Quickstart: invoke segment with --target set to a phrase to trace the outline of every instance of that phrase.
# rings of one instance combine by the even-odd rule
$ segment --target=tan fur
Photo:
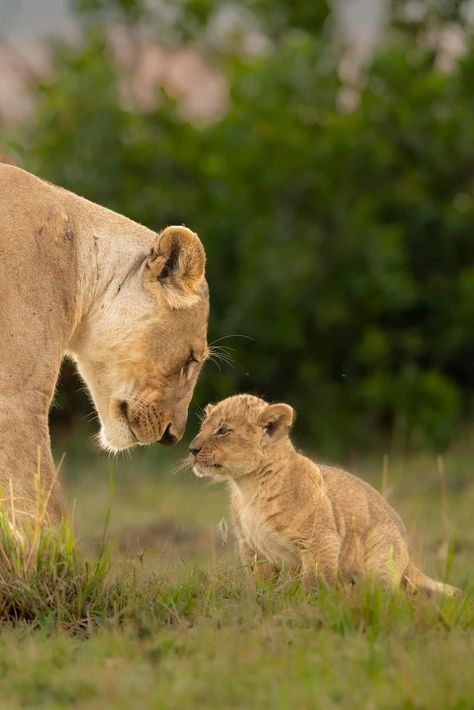
[[[34,515],[36,504],[34,477],[39,459],[43,495],[52,487],[49,513],[57,520],[62,508],[59,486],[55,484],[48,429],[48,411],[64,353],[72,356],[90,390],[101,424],[100,442],[107,450],[116,451],[138,444],[147,444],[162,439],[165,444],[182,438],[189,404],[201,365],[207,355],[206,335],[209,305],[207,286],[204,277],[205,252],[197,236],[185,227],[169,227],[159,234],[10,165],[0,164],[0,474],[1,500],[13,498],[18,511]]]
[[[338,580],[349,584],[362,577],[371,577],[388,587],[406,586],[451,595],[458,590],[426,577],[410,562],[405,528],[398,515],[378,492],[362,480],[340,469],[315,463],[296,451],[289,437],[289,432],[293,419],[293,409],[287,404],[269,405],[261,399],[248,395],[238,395],[207,407],[201,431],[190,445],[194,474],[229,481],[232,513],[242,562],[251,566],[257,575],[271,577],[284,567],[302,573],[305,584],[312,585],[318,577],[331,584]]]

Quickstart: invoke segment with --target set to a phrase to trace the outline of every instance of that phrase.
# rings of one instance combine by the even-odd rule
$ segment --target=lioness
[[[273,576],[284,566],[302,572],[304,582],[311,586],[319,576],[329,583],[340,581],[350,583],[361,577],[373,577],[385,586],[401,586],[449,595],[457,593],[455,588],[433,580],[421,573],[410,561],[405,527],[398,515],[378,492],[362,480],[340,469],[317,464],[296,451],[289,437],[294,411],[288,404],[269,404],[254,396],[244,394],[228,398],[215,405],[208,405],[200,433],[192,441],[189,448],[195,474],[230,482],[231,508],[242,562],[255,570],[256,574],[265,578]]]
[[[101,427],[99,441],[106,450],[118,451],[137,444],[173,444],[181,438],[186,424],[188,407],[202,363],[207,355],[208,290],[204,275],[205,253],[198,236],[185,227],[168,227],[159,234],[13,166],[1,164],[0,175],[0,498],[13,505],[16,513],[35,514],[40,479],[42,499],[49,496],[48,511],[52,523],[58,520],[63,510],[61,493],[55,477],[48,430],[48,412],[63,356],[67,353],[76,361],[98,411]]]

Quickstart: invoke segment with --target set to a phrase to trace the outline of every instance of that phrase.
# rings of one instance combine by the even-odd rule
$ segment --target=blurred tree
[[[471,0],[392,0],[392,9],[393,23],[401,27],[405,30],[409,29],[413,32],[417,33],[426,31],[427,28],[442,26],[447,23],[456,23],[464,27],[472,10],[472,4]]]
[[[161,42],[172,42],[180,44],[184,42],[199,42],[204,36],[208,43],[210,38],[208,32],[218,17],[227,16],[227,24],[233,25],[240,16],[248,29],[257,28],[273,40],[284,39],[290,30],[300,30],[319,37],[329,17],[329,8],[327,0],[292,0],[240,0],[234,3],[227,0],[163,0],[157,4],[145,0],[74,0],[74,6],[86,23],[109,23],[114,21],[147,23],[152,22]]]
[[[311,2],[304,0],[294,0],[290,2],[286,0],[241,0],[233,4],[235,8],[248,10],[258,20],[260,28],[269,36],[274,39],[284,39],[290,30],[295,29],[310,33],[314,36],[318,36],[327,20],[329,15],[329,8],[326,0],[315,0]],[[201,28],[208,25],[215,14],[223,9],[231,10],[232,4],[225,0],[180,0],[176,4],[172,0],[168,0],[169,4],[173,6],[179,5],[181,9],[181,21],[189,30]]]
[[[26,165],[46,177],[157,229],[168,223],[187,223],[200,233],[206,245],[212,305],[210,340],[235,349],[235,368],[217,372],[208,367],[197,394],[201,403],[244,389],[293,404],[299,412],[298,431],[325,451],[373,442],[379,434],[393,432],[406,443],[446,446],[461,416],[471,412],[474,380],[474,137],[472,81],[474,58],[472,45],[452,75],[441,74],[433,67],[432,50],[414,42],[409,30],[389,37],[366,70],[358,103],[351,112],[342,110],[338,57],[318,33],[327,19],[325,4],[283,3],[245,2],[274,40],[269,51],[253,57],[237,51],[222,65],[231,90],[228,113],[214,124],[199,128],[180,118],[179,107],[161,89],[154,112],[128,110],[120,99],[120,78],[100,23],[88,24],[81,46],[56,48],[56,80],[43,87],[36,117],[20,137]],[[206,25],[216,3],[182,0],[179,27],[186,37],[186,22]],[[81,1],[87,12],[121,11],[133,23],[142,4],[113,0]]]
[[[103,21],[123,20],[128,21],[136,21],[144,16],[147,10],[147,4],[146,0],[73,0],[73,7],[77,12],[83,16],[94,17]]]

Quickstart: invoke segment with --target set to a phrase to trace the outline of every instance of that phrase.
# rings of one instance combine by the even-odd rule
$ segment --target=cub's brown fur
[[[350,583],[361,577],[371,577],[388,587],[402,586],[432,592],[453,595],[459,590],[424,576],[410,561],[405,528],[399,516],[376,490],[360,479],[340,469],[315,463],[296,451],[288,435],[293,419],[293,409],[287,404],[269,405],[261,399],[245,394],[231,397],[215,405],[208,405],[200,433],[191,443],[190,450],[195,474],[229,481],[232,513],[242,561],[264,577],[273,576],[283,567],[300,571],[306,584],[313,584],[318,576],[333,584],[337,579]]]
[[[101,425],[100,443],[114,452],[137,444],[147,444],[157,441],[168,444],[182,438],[189,404],[201,365],[207,354],[208,291],[204,275],[205,258],[203,246],[196,234],[184,227],[169,227],[158,234],[130,220],[12,166],[0,163],[0,499],[16,507],[16,520],[35,515],[37,503],[35,476],[39,467],[44,497],[50,492],[48,515],[53,522],[61,516],[61,495],[55,477],[48,432],[48,411],[63,356],[68,353],[76,362],[96,405]]]

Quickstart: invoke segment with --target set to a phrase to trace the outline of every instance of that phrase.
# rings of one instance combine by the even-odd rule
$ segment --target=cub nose
[[[202,448],[195,445],[191,444],[189,448],[190,453],[195,456],[200,452],[201,449]]]

